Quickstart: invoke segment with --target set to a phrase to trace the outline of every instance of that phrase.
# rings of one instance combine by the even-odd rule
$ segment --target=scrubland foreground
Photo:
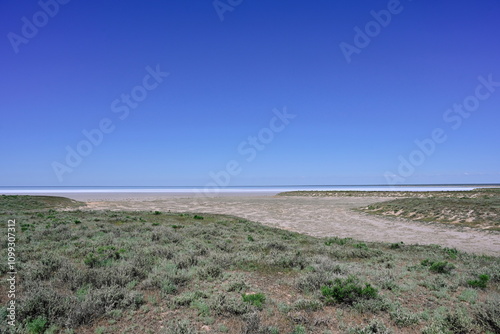
[[[83,211],[84,204],[63,198],[19,196],[0,196],[0,213],[4,228],[8,220],[16,219],[16,256],[17,262],[16,327],[9,326],[6,321],[8,296],[6,236],[1,244],[0,333],[293,333],[500,333],[500,258],[474,255],[443,247],[361,242],[347,238],[318,238],[265,226],[235,217],[204,214],[159,212]]]

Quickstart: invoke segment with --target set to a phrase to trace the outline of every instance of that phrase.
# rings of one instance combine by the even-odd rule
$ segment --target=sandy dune
[[[388,198],[358,197],[322,198],[294,197],[253,196],[196,197],[189,198],[168,196],[142,197],[132,198],[134,195],[97,200],[87,198],[89,209],[133,210],[157,210],[161,211],[210,213],[234,215],[265,224],[315,236],[328,236],[351,237],[355,239],[367,241],[398,242],[402,241],[407,244],[436,244],[478,254],[500,255],[500,232],[487,232],[468,228],[447,226],[442,224],[424,223],[391,218],[380,217],[354,212],[350,209],[382,201]]]

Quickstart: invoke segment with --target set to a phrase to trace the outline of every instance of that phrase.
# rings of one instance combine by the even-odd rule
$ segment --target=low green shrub
[[[459,253],[457,249],[453,248],[448,248],[446,247],[443,249],[446,254],[447,254],[449,258],[454,259],[456,259]]]
[[[344,303],[348,304],[352,304],[356,301],[362,299],[369,299],[377,297],[378,293],[377,289],[368,284],[363,287],[355,276],[350,276],[346,279],[337,278],[333,281],[328,282],[328,285],[322,287],[321,290],[323,296],[326,304]]]
[[[291,333],[292,334],[306,334],[307,332],[306,333],[306,329],[305,327],[301,325],[297,325],[293,330]]]
[[[482,289],[486,288],[487,284],[490,279],[489,275],[484,274],[480,274],[482,275],[479,275],[479,279],[475,280],[470,280],[466,283],[472,287],[478,288],[482,288]]]
[[[171,281],[170,279],[166,279],[161,283],[160,290],[163,297],[165,297],[168,295],[176,294],[178,290],[178,286]]]
[[[353,239],[351,238],[346,238],[332,237],[334,238],[329,238],[323,243],[327,246],[329,246],[333,244],[341,245],[345,245],[346,244]]]
[[[368,246],[364,243],[357,243],[353,245],[356,248],[367,250],[368,248]]]
[[[180,295],[174,298],[170,301],[173,305],[177,307],[182,306],[189,306],[195,301],[202,298],[207,298],[206,294],[200,291],[197,291],[193,292],[187,292]]]
[[[206,303],[205,301],[198,300],[194,299],[190,304],[190,307],[196,310],[197,310],[197,312],[198,316],[207,317],[210,315],[210,308]]]
[[[429,269],[430,271],[438,273],[449,273],[456,267],[452,264],[447,262],[447,261],[444,261],[440,262],[436,262],[432,264],[431,265]]]
[[[28,333],[33,334],[44,333],[46,328],[47,328],[48,320],[43,317],[38,317],[34,319],[27,321],[26,327],[28,332]]]
[[[91,268],[102,266],[104,266],[115,260],[121,259],[121,255],[126,250],[122,249],[117,250],[115,246],[102,246],[97,248],[96,252],[91,252],[86,255],[84,259],[84,264]]]
[[[256,294],[244,294],[242,295],[243,301],[249,303],[258,308],[261,309],[266,299],[264,294],[258,293],[254,293]]]
[[[399,243],[393,243],[390,245],[390,249],[397,249],[401,248],[401,246],[405,243],[401,242]]]
[[[97,256],[93,253],[89,253],[85,256],[84,260],[84,264],[91,268],[95,267],[99,264],[99,260]]]
[[[451,272],[451,270],[455,269],[455,267],[453,264],[446,261],[434,261],[427,259],[426,259],[421,262],[422,267],[423,266],[428,266],[430,271],[432,272],[439,273],[443,273],[447,274]]]

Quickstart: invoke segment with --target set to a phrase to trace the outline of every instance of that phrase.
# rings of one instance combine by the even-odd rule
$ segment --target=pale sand
[[[369,215],[352,211],[351,209],[390,199],[381,197],[348,197],[326,198],[294,197],[277,197],[259,194],[248,195],[236,194],[208,198],[203,196],[189,197],[185,194],[141,194],[133,193],[67,194],[60,195],[86,201],[89,209],[137,210],[208,213],[233,215],[272,226],[320,237],[335,236],[352,238],[364,241],[375,241],[396,243],[402,241],[406,244],[436,244],[473,253],[500,256],[500,233],[482,231],[474,229],[441,224],[416,222],[395,218],[388,218]]]

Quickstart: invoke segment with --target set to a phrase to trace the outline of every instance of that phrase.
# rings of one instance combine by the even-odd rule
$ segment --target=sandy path
[[[379,217],[351,211],[351,208],[364,206],[380,201],[387,200],[387,198],[359,197],[323,198],[255,196],[225,196],[208,198],[201,197],[197,198],[167,197],[154,200],[144,198],[101,201],[94,201],[88,202],[89,208],[94,209],[129,210],[152,210],[180,212],[199,212],[234,215],[265,224],[315,236],[328,236],[351,237],[355,239],[367,241],[398,242],[402,241],[407,244],[437,244],[479,254],[500,255],[500,232],[486,232],[468,228],[447,226],[448,225],[414,222],[400,219]]]

